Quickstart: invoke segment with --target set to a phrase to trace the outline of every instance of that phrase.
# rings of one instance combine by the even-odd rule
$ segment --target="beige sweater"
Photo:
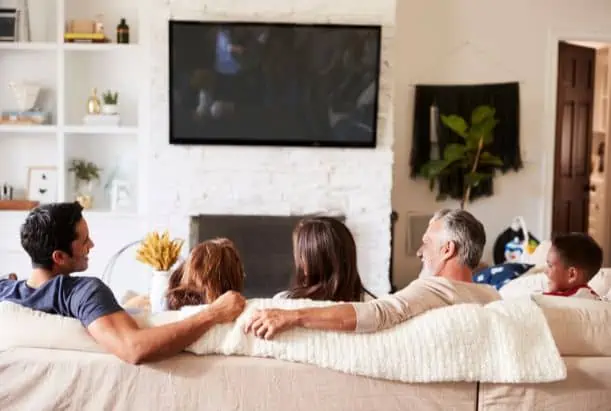
[[[415,280],[406,287],[390,295],[366,302],[352,304],[356,312],[356,332],[372,332],[392,327],[426,311],[455,304],[466,303],[473,303],[486,304],[502,298],[495,288],[491,286],[467,282],[450,280],[442,277],[429,277]]]

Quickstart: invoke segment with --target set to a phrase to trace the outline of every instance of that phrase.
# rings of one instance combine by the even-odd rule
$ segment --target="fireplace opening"
[[[246,298],[271,298],[277,293],[288,288],[294,275],[294,267],[292,243],[292,232],[299,221],[306,216],[266,216],[244,215],[200,215],[191,217],[190,236],[189,244],[190,248],[203,241],[219,237],[224,237],[233,241],[240,254],[244,267],[246,276],[244,286],[244,294]],[[333,216],[343,222],[343,217]]]

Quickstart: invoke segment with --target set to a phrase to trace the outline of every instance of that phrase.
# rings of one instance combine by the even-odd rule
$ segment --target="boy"
[[[582,233],[573,233],[557,236],[553,241],[547,256],[547,265],[546,274],[548,278],[548,290],[544,295],[550,295],[600,300],[601,298],[588,286],[588,282],[598,273],[602,265],[602,249],[589,235]]]

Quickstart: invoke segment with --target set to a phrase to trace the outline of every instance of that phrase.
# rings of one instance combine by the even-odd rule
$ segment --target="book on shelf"
[[[12,111],[2,111],[0,117],[0,124],[19,125],[39,125],[48,124],[50,117],[50,113],[42,111],[22,111],[14,110]]]

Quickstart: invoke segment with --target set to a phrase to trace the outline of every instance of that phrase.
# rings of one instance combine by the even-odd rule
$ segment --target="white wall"
[[[409,153],[411,146],[411,136],[413,105],[413,85],[420,83],[451,84],[472,84],[490,82],[520,81],[521,99],[521,138],[522,156],[525,166],[521,171],[498,176],[494,182],[494,197],[476,201],[467,207],[485,224],[488,236],[487,259],[491,261],[491,248],[496,237],[510,223],[513,216],[522,215],[535,236],[546,237],[550,228],[549,213],[551,206],[551,172],[553,165],[553,123],[555,71],[549,57],[555,53],[549,38],[561,33],[571,33],[571,38],[577,40],[601,40],[601,36],[611,38],[611,2],[603,0],[574,1],[570,0],[517,0],[509,2],[478,0],[429,0],[425,1],[399,1],[397,12],[397,46],[395,104],[395,156],[393,194],[393,206],[401,215],[396,229],[395,268],[395,281],[399,284],[406,284],[418,274],[419,262],[406,256],[406,214],[411,211],[430,211],[443,206],[458,207],[458,202],[436,203],[424,180],[413,181],[409,177]]]

